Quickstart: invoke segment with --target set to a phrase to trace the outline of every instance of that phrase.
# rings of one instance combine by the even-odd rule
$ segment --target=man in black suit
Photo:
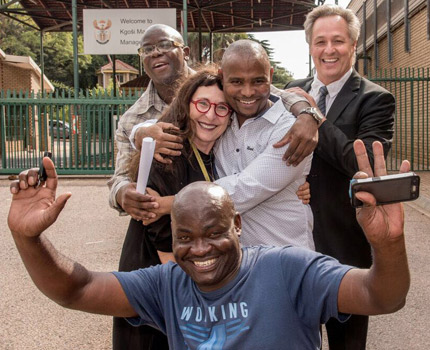
[[[298,92],[300,87],[303,95],[307,96],[323,112],[313,111],[320,124],[318,145],[314,152],[311,170],[308,176],[311,193],[311,205],[314,216],[314,240],[317,251],[335,257],[343,263],[365,268],[371,266],[371,250],[366,238],[355,217],[355,211],[349,201],[349,180],[358,169],[353,149],[353,140],[362,139],[366,146],[371,162],[373,162],[372,143],[379,140],[383,145],[385,158],[390,148],[393,132],[395,101],[393,96],[383,88],[361,77],[352,67],[355,61],[355,51],[360,29],[360,23],[352,11],[333,5],[324,5],[316,8],[308,14],[304,26],[307,40],[316,70],[316,75],[311,78],[292,82],[286,86]],[[353,350],[365,349],[367,333],[368,316],[352,316],[348,322],[341,323],[333,319],[326,324],[330,350],[344,349]]]

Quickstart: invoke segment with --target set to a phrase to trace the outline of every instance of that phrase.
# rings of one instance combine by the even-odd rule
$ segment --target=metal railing
[[[114,135],[119,118],[138,98],[140,94],[131,94],[115,97],[94,90],[90,90],[80,94],[79,98],[75,98],[69,93],[64,92],[43,96],[32,93],[12,92],[0,92],[0,151],[1,157],[0,174],[16,174],[25,169],[38,166],[44,151],[51,151],[59,174],[112,174],[115,166],[115,144]]]
[[[391,92],[396,97],[396,109],[395,128],[392,147],[387,159],[389,170],[398,170],[403,159],[408,159],[411,163],[412,170],[417,171],[429,171],[430,139],[429,129],[430,123],[430,102],[429,98],[430,94],[430,68],[403,68],[399,69],[382,70],[372,74],[372,72],[368,75],[368,79],[382,86]]]

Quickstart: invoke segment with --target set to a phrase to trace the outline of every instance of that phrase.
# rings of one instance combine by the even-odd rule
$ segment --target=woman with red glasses
[[[160,208],[165,208],[166,212],[159,220],[144,227],[141,221],[131,219],[122,249],[119,267],[119,271],[130,271],[163,263],[173,259],[169,210],[170,206],[167,201],[189,183],[197,181],[213,181],[216,177],[216,173],[212,151],[215,141],[221,136],[228,126],[232,110],[225,101],[220,78],[215,67],[211,67],[198,71],[186,79],[177,92],[176,97],[158,121],[174,124],[179,129],[170,131],[181,136],[185,139],[181,156],[171,158],[172,164],[163,164],[153,159],[147,186],[155,191],[157,195],[164,196],[159,198],[161,202],[165,200],[165,205],[160,204]],[[149,330],[147,326],[135,328],[122,319],[115,318],[114,336],[129,344],[129,348],[138,349],[147,348],[149,340],[153,342],[151,349],[167,349],[167,338],[163,338],[160,332]],[[140,155],[137,151],[130,163],[130,177],[136,182]]]

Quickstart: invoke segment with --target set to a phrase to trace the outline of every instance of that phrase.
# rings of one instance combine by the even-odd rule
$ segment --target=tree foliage
[[[263,46],[269,57],[271,64],[274,69],[273,80],[273,84],[278,87],[282,87],[289,81],[293,80],[292,75],[289,71],[279,65],[279,62],[273,61],[273,52],[274,50],[270,45],[269,41],[265,40],[257,40],[252,34],[240,33],[215,33],[213,36],[213,61],[216,63],[220,62],[224,50],[234,41],[242,39],[249,39],[257,42]],[[199,33],[189,33],[188,38],[188,46],[190,47],[191,55],[190,59],[191,65],[196,65],[200,63],[204,64],[210,62],[210,49],[209,34],[205,33],[202,34],[202,48],[201,61],[199,55]]]
[[[73,37],[71,32],[49,32],[43,34],[44,62],[44,72],[47,77],[54,81],[58,81],[68,86],[73,86]],[[1,42],[1,49],[7,54],[21,56],[30,56],[40,67],[41,63],[41,52],[40,48],[41,40],[41,36],[40,32],[31,27],[7,17],[1,15],[0,28],[0,36],[3,38]],[[86,81],[85,74],[93,61],[93,57],[89,55],[79,55],[78,58],[79,71],[83,76]],[[83,52],[83,43],[82,36],[78,36],[78,52]],[[27,17],[20,16],[20,20],[34,26],[34,22]]]

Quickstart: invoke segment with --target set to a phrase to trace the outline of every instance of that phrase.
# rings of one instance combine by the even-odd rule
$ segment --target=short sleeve
[[[130,272],[112,272],[119,281],[131,305],[139,316],[126,319],[132,326],[146,325],[151,325],[165,332],[166,330],[161,300],[162,300],[162,282],[166,275],[166,266],[162,265],[158,265],[153,267],[141,269]]]
[[[327,322],[329,318],[334,317],[341,321],[345,321],[350,316],[339,313],[338,308],[338,292],[341,281],[344,276],[352,267],[340,264],[337,260],[327,256],[303,248],[293,247],[288,247],[282,256],[283,274],[286,288],[299,317],[306,324],[311,324],[315,326]]]

